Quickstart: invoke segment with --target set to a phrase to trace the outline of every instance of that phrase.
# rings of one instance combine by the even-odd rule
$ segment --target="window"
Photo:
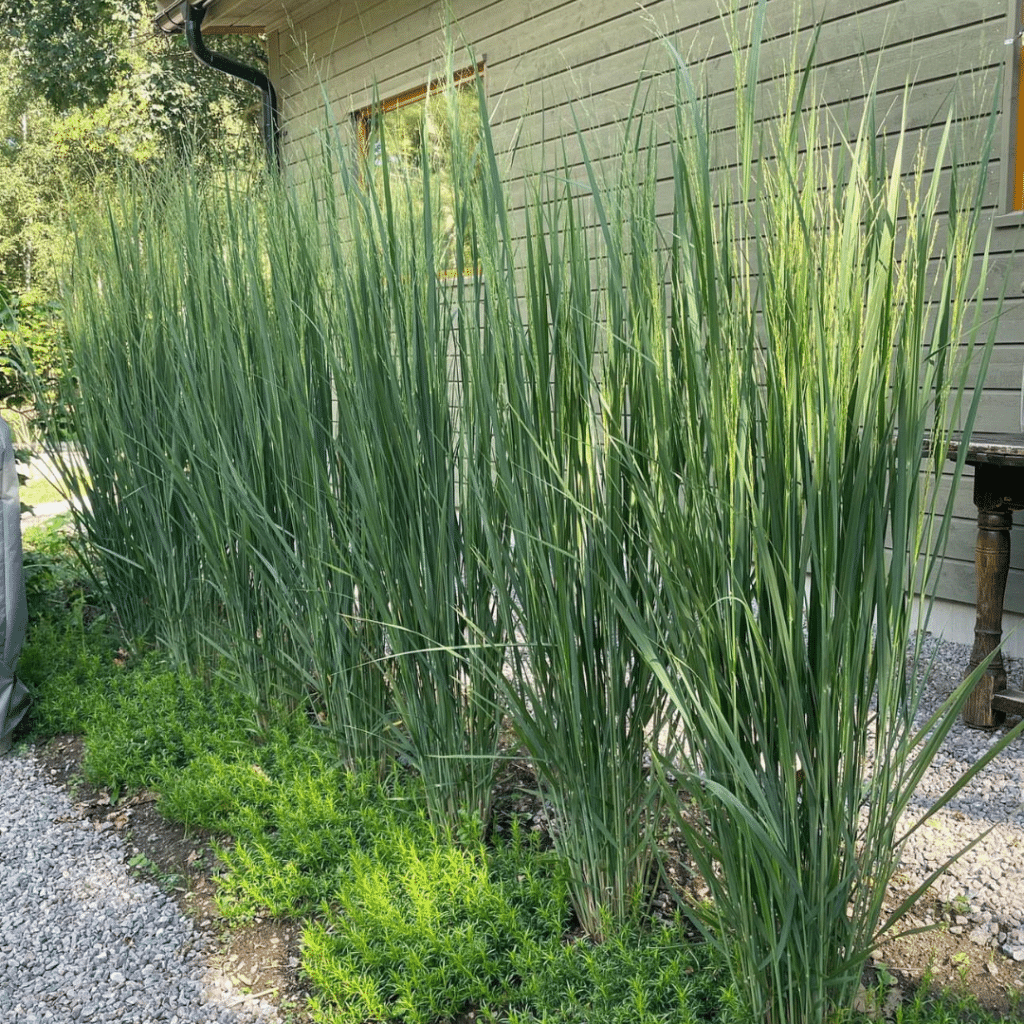
[[[1013,0],[1014,8],[1010,23],[1012,34],[1009,42],[1012,46],[1013,56],[1009,75],[1010,83],[1008,110],[1011,118],[1010,131],[1009,163],[1012,173],[1012,183],[1009,197],[1011,210],[1024,212],[1024,0]]]
[[[454,239],[455,229],[455,199],[453,181],[454,139],[457,135],[462,142],[463,158],[472,158],[480,138],[480,112],[476,82],[484,70],[482,63],[454,75],[454,91],[448,89],[446,80],[432,82],[356,112],[354,116],[365,164],[366,181],[382,189],[384,153],[388,162],[388,176],[394,194],[397,184],[407,191],[412,203],[402,202],[414,217],[417,208],[422,209],[424,180],[423,157],[428,157],[438,266],[443,272],[454,273],[457,265]],[[469,255],[464,254],[464,266],[468,265]]]

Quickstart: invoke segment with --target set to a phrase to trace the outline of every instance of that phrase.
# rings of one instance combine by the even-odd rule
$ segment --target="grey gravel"
[[[955,852],[964,848],[989,829],[987,836],[946,870],[931,888],[948,910],[953,934],[965,934],[971,943],[990,948],[1015,961],[1024,962],[1024,737],[1019,736],[945,806],[927,819],[927,823],[909,838],[902,852],[901,868],[906,882],[913,887],[921,883]],[[945,739],[920,784],[904,820],[907,825],[919,818],[1020,719],[1012,718],[993,732],[967,727],[960,718]],[[920,726],[961,683],[969,658],[970,648],[928,635],[924,640],[925,658],[935,658],[916,719]],[[1010,687],[1022,688],[1023,664],[1007,659],[1006,668]]]
[[[77,1024],[248,1024],[278,1022],[277,1010],[232,990],[207,963],[205,939],[179,912],[171,899],[154,886],[128,874],[124,846],[115,831],[98,829],[73,809],[65,793],[43,780],[31,755],[19,754],[0,758],[0,1021],[27,1024],[50,1021]]]

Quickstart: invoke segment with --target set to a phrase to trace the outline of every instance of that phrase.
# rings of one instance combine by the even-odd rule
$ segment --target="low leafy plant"
[[[230,684],[218,678],[200,679],[181,671],[168,670],[162,659],[152,659],[120,673],[117,686],[97,705],[90,719],[83,770],[88,780],[124,788],[151,787],[191,764],[194,760],[212,749],[224,756],[256,740],[255,715],[246,697]]]
[[[63,514],[51,518],[41,525],[24,529],[22,537],[23,557],[23,570],[30,623],[42,618],[54,620],[82,605],[82,614],[86,608],[90,609],[90,621],[94,621],[103,603],[92,569],[73,548],[67,532],[70,526],[70,515]]]
[[[632,1024],[695,1024],[699,1021],[716,1021],[724,1024],[731,1019],[728,971],[710,947],[686,941],[678,927],[662,925],[649,928],[606,928],[607,939],[598,945],[585,940],[516,949],[511,958],[522,981],[507,1011],[508,1024]],[[505,1020],[505,1014],[493,1014],[490,1019]]]
[[[121,674],[114,661],[119,647],[110,631],[109,623],[99,618],[86,622],[84,602],[77,598],[68,609],[61,600],[52,602],[63,610],[59,620],[41,616],[31,618],[25,644],[19,660],[18,674],[33,696],[26,726],[38,740],[65,733],[81,734],[86,732],[97,715],[101,713],[112,682]]]
[[[151,879],[160,888],[165,891],[170,891],[177,887],[182,880],[182,876],[171,872],[165,872],[145,854],[139,853],[128,859],[128,866],[141,876]]]
[[[354,853],[379,846],[382,856],[390,843],[400,844],[430,834],[422,815],[401,787],[384,785],[372,772],[343,771],[325,755],[323,737],[316,743],[299,744],[302,754],[282,750],[284,744],[294,748],[295,740],[278,737],[254,757],[226,758],[212,754],[198,759],[162,786],[161,810],[168,815],[230,837],[219,851],[227,872],[222,876],[218,899],[226,916],[246,918],[260,912],[294,917],[312,911],[344,874]]]
[[[566,1024],[685,1024],[702,1020],[727,1020],[727,972],[707,946],[690,944],[677,924],[651,927],[605,925],[606,942],[595,944],[583,936],[565,940],[564,931],[569,914],[569,893],[564,872],[514,832],[509,846],[488,850],[441,842],[430,848],[406,846],[386,866],[372,856],[357,858],[318,920],[305,928],[303,966],[318,992],[311,1004],[315,1018],[328,1024],[356,1024],[365,1020],[428,1023],[467,1016],[490,1022]]]
[[[933,979],[926,975],[915,989],[912,995],[895,1008],[893,1019],[897,1024],[1000,1024],[1017,1019],[1014,1015],[1002,1018],[984,1010],[973,996],[953,993],[945,990],[936,990],[933,986]]]
[[[523,858],[522,848],[504,854],[518,872],[510,885],[502,850],[489,853],[481,847],[441,841],[422,846],[407,840],[383,860],[378,846],[370,854],[356,853],[322,909],[323,919],[307,927],[303,942],[304,971],[319,991],[311,1006],[319,1020],[357,1024],[365,1020],[427,1022],[454,1017],[468,1009],[509,999],[517,978],[512,952],[525,946],[560,942],[569,908],[564,883],[549,875],[541,858]]]

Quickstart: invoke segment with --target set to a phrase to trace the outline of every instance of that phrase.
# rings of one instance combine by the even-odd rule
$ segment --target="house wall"
[[[620,124],[635,102],[637,82],[662,76],[673,64],[668,42],[699,65],[715,109],[727,128],[734,68],[715,0],[651,0],[641,8],[634,0],[448,0],[372,0],[327,3],[308,0],[270,31],[271,72],[283,103],[284,157],[296,179],[302,178],[303,154],[315,148],[327,108],[341,131],[351,131],[351,115],[378,97],[386,99],[443,73],[445,10],[454,13],[457,33],[487,65],[485,79],[495,140],[507,158],[512,197],[520,196],[523,178],[562,151],[577,152],[577,124],[592,155],[614,152],[621,143]],[[826,97],[838,116],[856,119],[865,90],[865,74],[877,66],[881,109],[892,103],[889,130],[898,118],[904,82],[914,81],[907,117],[914,133],[944,117],[955,95],[961,131],[969,138],[1008,93],[999,87],[1000,73],[1009,68],[1012,0],[848,0],[842,4],[812,5],[827,10],[816,54]],[[1024,334],[1024,215],[1006,213],[1008,152],[998,141],[992,157],[985,213],[993,223],[986,313],[995,313],[1001,293],[1005,300],[977,429],[995,431],[1018,431]],[[942,617],[951,633],[969,632],[974,591],[975,522],[970,469],[957,494],[956,518],[936,596],[949,603]],[[765,110],[778,98],[768,79],[790,52],[792,24],[799,18],[801,46],[810,40],[814,16],[811,3],[769,0],[762,72]],[[1024,529],[1015,546],[1006,599],[1007,611],[1024,615]],[[1000,122],[1000,133],[1010,131],[1008,116]]]

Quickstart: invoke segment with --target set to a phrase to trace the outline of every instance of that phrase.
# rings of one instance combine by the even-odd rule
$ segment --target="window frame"
[[[386,99],[375,101],[352,112],[351,117],[356,129],[362,184],[366,186],[369,170],[367,162],[370,156],[370,146],[374,131],[376,119],[381,118],[389,113],[417,103],[441,92],[451,84],[459,91],[473,90],[478,81],[484,82],[487,59],[485,54],[476,63],[457,70],[449,77],[430,78],[423,84],[397,93]],[[454,270],[440,271],[440,277],[445,280],[457,277]],[[480,267],[465,271],[467,276],[481,277]]]
[[[1004,120],[1002,163],[1004,181],[1002,215],[996,219],[1007,226],[1019,225],[1024,218],[1024,0],[1010,0],[1007,20],[1006,47],[1010,51],[1004,90],[1003,116]]]
[[[373,102],[354,111],[351,116],[356,126],[360,156],[364,157],[368,155],[368,147],[373,130],[375,119],[425,99],[445,89],[450,84],[447,77],[429,79],[423,84],[396,94],[386,99]],[[450,80],[456,89],[470,89],[477,79],[484,80],[486,57],[474,64],[456,71]]]

